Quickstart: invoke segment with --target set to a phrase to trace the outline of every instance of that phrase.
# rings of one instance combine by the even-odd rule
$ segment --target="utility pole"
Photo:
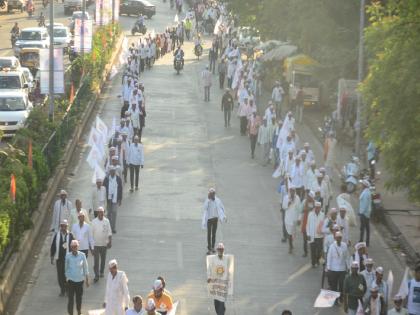
[[[114,25],[115,19],[115,0],[112,0],[112,25]]]
[[[84,52],[85,48],[84,46],[85,28],[85,23],[86,5],[86,0],[83,0],[82,3],[82,12],[81,29],[81,35],[80,33],[81,39],[81,44],[80,49],[82,58],[82,60],[84,56]]]
[[[365,0],[361,0],[360,9],[360,18],[359,37],[359,41],[358,64],[358,81],[359,85],[363,80],[364,76],[364,38],[365,16],[365,5],[366,7]],[[362,99],[361,94],[359,91],[357,94],[357,107],[355,128],[356,130],[356,136],[355,147],[356,155],[360,157],[361,133],[361,115]]]
[[[49,3],[49,32],[50,36],[49,51],[49,119],[52,123],[54,120],[54,65],[54,4],[54,0],[50,0]]]

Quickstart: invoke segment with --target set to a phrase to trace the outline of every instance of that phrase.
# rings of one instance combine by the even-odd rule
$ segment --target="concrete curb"
[[[124,35],[122,34],[119,38],[116,45],[116,49],[113,54],[109,63],[105,68],[100,90],[96,91],[91,101],[90,101],[80,122],[77,126],[73,136],[70,141],[66,146],[63,156],[52,177],[48,180],[47,187],[47,191],[42,194],[40,200],[37,210],[32,215],[33,228],[25,232],[23,236],[18,250],[12,254],[7,263],[1,276],[0,283],[0,314],[4,314],[7,304],[23,270],[26,262],[31,252],[31,249],[36,239],[39,235],[42,225],[45,224],[47,215],[51,213],[51,205],[55,199],[56,195],[56,189],[63,179],[69,163],[72,158],[78,143],[79,142],[96,107],[96,103],[101,89],[106,81],[113,64],[115,63],[121,51]]]

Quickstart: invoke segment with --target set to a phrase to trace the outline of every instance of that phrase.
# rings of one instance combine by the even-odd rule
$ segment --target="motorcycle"
[[[346,189],[349,194],[353,193],[356,190],[358,182],[360,175],[359,159],[357,157],[353,156],[351,161],[344,165],[342,171],[342,176],[341,176],[343,184],[347,185],[346,186]]]
[[[136,33],[140,33],[144,35],[147,31],[147,27],[144,24],[140,25],[136,22],[131,30],[131,34],[134,36]]]
[[[196,54],[198,61],[203,52],[203,46],[202,48],[201,44],[199,44],[195,46],[194,50],[195,56]]]
[[[41,15],[38,21],[38,27],[46,27],[45,22],[45,18],[42,16]]]
[[[12,33],[11,36],[11,44],[13,49],[15,46],[15,44],[19,36],[19,34],[17,33]]]
[[[324,123],[321,131],[322,133],[323,139],[325,139],[330,132],[333,132],[335,135],[334,127],[334,123],[333,119],[329,116],[325,116],[324,119]]]
[[[179,73],[180,75],[180,72],[183,68],[182,61],[181,57],[176,57],[174,63],[174,67],[178,75]]]

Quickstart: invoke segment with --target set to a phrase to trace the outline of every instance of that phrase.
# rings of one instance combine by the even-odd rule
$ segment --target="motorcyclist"
[[[13,47],[15,43],[20,34],[20,29],[17,22],[16,21],[13,27],[10,32],[11,33],[11,37],[12,45]]]
[[[176,60],[181,60],[182,67],[184,67],[184,52],[181,47],[182,46],[178,46],[173,55],[174,55],[174,66],[175,68],[175,64]]]

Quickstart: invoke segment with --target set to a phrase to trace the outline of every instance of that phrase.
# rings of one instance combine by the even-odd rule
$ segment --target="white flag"
[[[392,291],[394,280],[394,278],[392,270],[389,270],[387,281],[388,289],[388,297],[383,297],[389,301],[392,301]]]
[[[106,175],[105,173],[100,166],[96,163],[92,178],[92,184],[96,184],[96,180],[99,179],[104,179]]]
[[[101,162],[103,157],[100,151],[95,144],[91,149],[89,154],[86,160],[91,168],[95,170],[96,169],[96,165],[100,163]]]
[[[96,128],[102,136],[105,141],[103,144],[107,144],[106,143],[108,135],[108,128],[106,124],[101,120],[99,116],[97,116],[96,119]]]
[[[179,23],[179,18],[177,13],[174,18],[174,22],[177,23]]]
[[[340,295],[340,292],[333,291],[321,289],[320,293],[315,301],[314,306],[316,308],[328,308],[333,306],[336,300]]]
[[[407,296],[409,292],[408,283],[409,279],[408,278],[409,269],[410,268],[406,267],[402,281],[398,292],[398,296],[399,294],[404,300],[406,296]]]

